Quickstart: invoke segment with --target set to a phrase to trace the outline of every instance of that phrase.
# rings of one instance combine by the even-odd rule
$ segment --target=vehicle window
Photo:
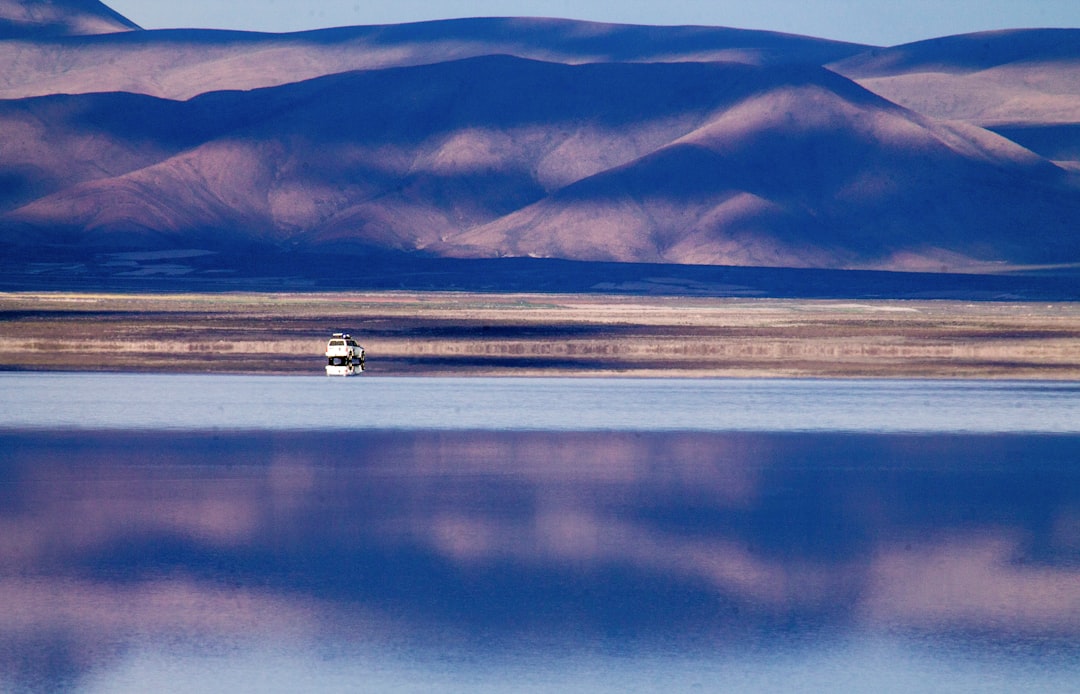
[[[355,340],[348,340],[347,343],[348,346],[358,346],[358,345]]]
[[[329,344],[331,345],[329,346],[344,346],[345,344],[346,343],[342,340],[331,340]]]

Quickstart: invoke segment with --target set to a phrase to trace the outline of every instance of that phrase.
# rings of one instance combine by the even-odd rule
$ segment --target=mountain
[[[990,129],[1074,171],[1080,171],[1080,136],[1080,29],[1041,29],[990,32],[940,38],[890,48],[874,49],[831,63],[829,67],[893,102],[934,118],[963,121]]]
[[[16,38],[39,39],[45,37],[63,37],[105,34],[135,30],[138,26],[107,7],[97,0],[0,0],[0,39]]]
[[[605,171],[562,189],[547,199],[472,232],[460,240],[481,249],[508,248],[512,254],[649,262],[808,267],[874,267],[894,269],[965,269],[1006,259],[1014,263],[1050,263],[1075,250],[1076,239],[1060,236],[1080,207],[1080,200],[1063,171],[1004,139],[974,128],[928,120],[897,107],[822,70],[781,73],[772,85],[763,77],[755,81],[764,88],[718,114],[691,133],[637,161]]]
[[[821,68],[722,63],[565,65],[494,56],[423,66],[351,73],[246,93],[215,93],[184,102],[121,94],[48,97],[14,102],[50,131],[82,133],[64,151],[82,153],[82,166],[71,166],[54,136],[26,155],[24,169],[50,160],[36,151],[52,152],[56,173],[39,181],[40,196],[26,190],[0,218],[21,235],[54,244],[69,239],[96,249],[157,248],[183,240],[213,246],[252,239],[313,249],[329,244],[428,252],[451,256],[532,256],[615,261],[807,267],[968,268],[988,263],[1047,263],[1060,259],[1074,241],[1055,232],[1080,209],[1065,171],[989,132],[933,121],[906,111]],[[8,115],[5,131],[24,145],[33,139],[16,131]]]
[[[885,49],[874,49],[830,64],[831,69],[856,81],[868,89],[898,104],[935,118],[957,119],[983,126],[1024,123],[1059,124],[1080,122],[1080,28],[1000,31],[941,38]]]
[[[26,272],[125,273],[257,273],[260,266],[301,278],[325,271],[327,257],[360,263],[444,263],[445,267],[515,258],[611,263],[985,273],[1080,264],[1077,124],[1067,110],[1074,48],[1067,32],[1033,31],[951,38],[892,48],[863,47],[787,35],[696,27],[631,27],[551,20],[490,19],[342,29],[286,35],[196,31],[137,31],[97,36],[0,39],[7,99],[0,101],[0,251]],[[934,100],[903,80],[931,74],[978,81],[994,70],[999,89],[943,113],[944,91]],[[214,257],[213,266],[179,263],[143,266],[131,259]],[[999,121],[987,115],[1007,111],[1016,119]]]
[[[0,42],[0,99],[66,93],[125,91],[182,100],[207,92],[275,86],[348,71],[413,66],[491,55],[508,55],[542,61],[571,64],[618,62],[737,62],[753,64],[803,63],[818,65],[856,55],[866,46],[769,32],[707,27],[648,27],[559,20],[519,18],[476,18],[384,26],[347,27],[290,34],[267,34],[193,29],[148,31],[65,39]]]

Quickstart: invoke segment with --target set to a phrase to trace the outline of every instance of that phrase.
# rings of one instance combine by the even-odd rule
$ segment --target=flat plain
[[[370,375],[589,375],[721,377],[1080,379],[1080,305],[1074,303],[737,299],[592,295],[368,292],[364,293],[95,294],[85,293],[0,293],[0,370],[261,373],[321,374],[325,341],[333,331],[349,331],[366,347]]]

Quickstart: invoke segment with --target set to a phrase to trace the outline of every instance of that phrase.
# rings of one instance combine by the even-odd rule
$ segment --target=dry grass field
[[[558,295],[504,295],[439,293],[271,294],[127,294],[0,293],[0,369],[280,373],[322,373],[324,343],[332,331],[352,332],[367,349],[369,373],[378,375],[570,375],[1080,379],[1080,305],[933,301],[833,301]]]

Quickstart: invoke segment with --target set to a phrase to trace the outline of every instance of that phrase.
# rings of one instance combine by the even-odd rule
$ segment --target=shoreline
[[[367,376],[519,376],[675,378],[790,378],[1080,381],[1080,303],[974,302],[939,300],[825,300],[429,292],[147,294],[0,292],[0,370],[26,372],[106,372],[323,374],[323,348],[331,332],[350,331],[368,351]]]

